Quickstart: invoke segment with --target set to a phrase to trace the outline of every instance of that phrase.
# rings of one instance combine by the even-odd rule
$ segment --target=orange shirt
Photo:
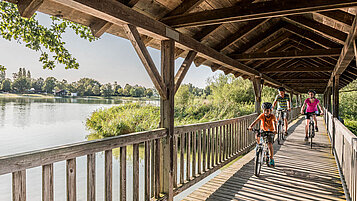
[[[258,119],[261,120],[261,129],[265,131],[274,131],[274,127],[273,124],[276,123],[276,117],[272,114],[271,113],[269,117],[268,117],[264,115],[264,113],[260,114],[262,115],[259,115]]]

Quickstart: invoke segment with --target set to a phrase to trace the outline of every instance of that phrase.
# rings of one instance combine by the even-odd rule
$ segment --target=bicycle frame
[[[278,121],[277,125],[278,137],[278,144],[281,144],[280,140],[284,140],[284,123],[285,123],[283,118],[282,118],[284,111],[286,115],[286,110],[277,110]]]

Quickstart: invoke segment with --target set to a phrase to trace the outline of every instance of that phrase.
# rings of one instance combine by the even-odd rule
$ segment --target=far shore
[[[159,100],[158,98],[154,97],[134,97],[114,96],[109,97],[95,96],[77,96],[73,97],[69,96],[64,97],[52,95],[53,94],[25,94],[5,93],[0,93],[0,98],[36,98],[47,99],[62,98],[66,98],[85,99],[94,99],[101,100],[105,99],[122,100],[141,100],[150,101]]]

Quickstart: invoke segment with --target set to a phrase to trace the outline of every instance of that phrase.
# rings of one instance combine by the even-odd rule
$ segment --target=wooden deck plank
[[[284,144],[280,146],[274,143],[276,168],[263,167],[259,178],[253,175],[255,150],[253,150],[231,165],[222,170],[218,175],[190,194],[183,200],[285,200],[345,200],[344,192],[341,183],[336,163],[333,155],[331,155],[331,145],[322,118],[320,116],[318,120],[319,131],[314,139],[313,149],[310,149],[309,144],[303,140],[305,123],[302,117],[292,122],[289,129],[290,134]]]

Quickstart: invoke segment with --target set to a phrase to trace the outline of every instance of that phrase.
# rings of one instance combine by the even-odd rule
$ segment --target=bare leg
[[[273,149],[273,144],[269,142],[268,145],[268,146],[270,153],[270,158],[273,159],[274,150]]]
[[[288,130],[288,122],[287,118],[284,119],[285,123],[284,121],[285,127],[285,132],[289,131]]]
[[[306,137],[308,137],[308,128],[310,119],[306,119],[306,124],[305,129]]]
[[[259,138],[256,134],[255,139],[256,137],[256,143],[259,144],[260,142],[260,136]]]
[[[317,119],[316,115],[313,115],[315,124],[315,129],[317,126]]]

